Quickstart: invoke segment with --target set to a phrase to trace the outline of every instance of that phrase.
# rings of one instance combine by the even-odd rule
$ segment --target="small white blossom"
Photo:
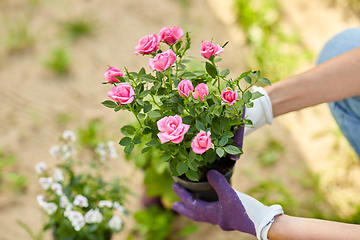
[[[44,190],[48,190],[53,182],[53,178],[51,177],[48,178],[42,177],[40,178],[39,179],[39,183]]]
[[[112,201],[106,200],[101,200],[98,204],[99,207],[101,208],[106,207],[111,208],[113,205]]]
[[[125,208],[125,207],[118,202],[116,200],[113,205],[116,210],[120,213],[124,214],[126,209]]]
[[[72,145],[66,144],[62,146],[61,149],[61,153],[62,153],[61,157],[64,161],[65,160],[69,158],[73,155],[74,149]]]
[[[53,176],[55,181],[58,182],[62,182],[64,180],[64,176],[62,171],[60,169],[56,169],[54,172],[54,175]]]
[[[72,212],[73,204],[69,203],[68,203],[65,208],[64,215],[65,217],[69,217],[71,212]]]
[[[56,145],[55,145],[51,147],[49,151],[49,152],[51,156],[57,158],[55,157],[59,157],[61,152],[60,146]]]
[[[76,141],[76,137],[73,131],[69,130],[65,130],[62,135],[62,138],[65,140],[69,141],[74,142]]]
[[[110,219],[110,220],[108,224],[111,229],[116,232],[120,231],[122,228],[123,221],[122,220],[119,216],[115,215]]]
[[[46,203],[45,199],[44,201],[44,196],[42,195],[38,195],[37,197],[37,201],[40,206],[43,207],[44,207],[44,206]]]
[[[105,144],[103,142],[99,142],[97,145],[97,146],[95,150],[96,153],[99,154],[100,158],[100,160],[103,164],[105,162],[106,156]]]
[[[54,203],[50,202],[46,202],[43,206],[43,209],[48,213],[46,214],[51,215],[57,210],[58,206]]]
[[[61,195],[59,203],[60,207],[63,208],[67,207],[68,203],[69,205],[70,203],[66,195]]]
[[[39,162],[35,167],[35,169],[38,174],[42,174],[46,169],[47,167],[45,163],[43,162]]]
[[[62,189],[62,185],[56,182],[54,183],[52,183],[51,188],[58,196],[61,196],[63,194]]]
[[[88,201],[87,198],[82,195],[77,195],[74,200],[73,204],[80,207],[88,207],[89,203],[88,205]]]
[[[103,217],[98,208],[94,209],[96,210],[93,209],[89,210],[85,215],[85,222],[88,223],[92,224],[93,223],[100,223],[103,219]]]
[[[80,212],[76,211],[70,211],[69,215],[68,217],[72,225],[76,231],[80,231],[83,226],[85,225],[85,221],[84,217]]]

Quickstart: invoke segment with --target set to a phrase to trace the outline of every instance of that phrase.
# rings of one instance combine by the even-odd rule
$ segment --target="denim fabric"
[[[360,159],[360,95],[354,97],[334,102],[328,103],[329,106],[332,113],[342,132],[356,152]],[[319,55],[316,63],[317,65],[341,54],[360,46],[360,28],[353,28],[344,31],[338,34],[329,41],[327,42]]]

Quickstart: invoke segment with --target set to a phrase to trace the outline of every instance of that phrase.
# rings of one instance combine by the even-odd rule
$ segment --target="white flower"
[[[74,142],[76,141],[76,137],[73,131],[69,130],[65,130],[62,135],[62,138],[65,140],[69,141]]]
[[[64,208],[67,207],[68,203],[69,205],[70,203],[66,195],[61,195],[59,203],[60,207]]]
[[[45,199],[44,201],[44,196],[42,195],[38,195],[37,197],[37,201],[40,206],[43,207],[44,207],[44,206],[46,203]]]
[[[69,217],[71,212],[72,212],[73,204],[69,203],[68,203],[65,208],[64,215],[65,217]]]
[[[87,198],[82,195],[77,195],[74,200],[73,204],[80,207],[88,207],[89,203],[88,205],[88,201]]]
[[[58,206],[55,203],[49,202],[45,202],[44,206],[43,204],[43,209],[48,213],[46,214],[51,215],[57,210]]]
[[[35,169],[38,174],[42,174],[46,169],[47,167],[45,163],[43,162],[39,162],[35,167]]]
[[[69,215],[68,217],[72,225],[76,231],[80,231],[81,229],[85,224],[84,217],[80,212],[76,211],[70,211]]]
[[[123,221],[122,220],[119,216],[115,215],[111,218],[111,219],[108,224],[111,229],[116,232],[120,231],[122,228]]]
[[[115,147],[115,145],[113,141],[108,141],[107,144],[109,150],[110,158],[113,159],[117,159],[118,157],[117,151]]]
[[[65,160],[69,158],[73,155],[73,150],[74,150],[72,145],[66,144],[62,146],[61,149],[62,156],[61,156],[63,160]]]
[[[50,155],[54,157],[58,157],[60,155],[61,149],[60,151],[60,146],[56,145],[55,145],[51,147],[49,151]]]
[[[120,213],[124,214],[126,209],[125,208],[125,207],[118,202],[116,200],[113,205],[116,210]]]
[[[52,183],[51,188],[58,196],[61,196],[63,194],[62,189],[62,185],[56,182],[54,183]]]
[[[111,208],[113,205],[112,201],[106,200],[101,200],[98,204],[99,207],[101,208],[106,207]]]
[[[60,169],[56,169],[54,172],[54,175],[53,176],[55,181],[58,182],[62,182],[64,180],[64,176],[62,171]]]
[[[48,190],[53,182],[53,178],[51,177],[48,178],[42,177],[39,179],[39,183],[44,190]]]
[[[88,223],[100,223],[103,219],[103,217],[98,208],[94,209],[96,210],[93,209],[89,210],[85,215],[85,222]]]

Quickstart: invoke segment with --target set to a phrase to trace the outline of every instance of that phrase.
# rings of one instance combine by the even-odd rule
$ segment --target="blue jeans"
[[[354,97],[334,102],[328,103],[328,104],[333,115],[342,132],[349,142],[354,149],[360,159],[360,95]],[[326,43],[318,57],[316,64],[319,64],[339,55],[360,46],[360,28],[353,28],[344,31],[338,34]],[[358,81],[360,81],[360,75],[359,77]]]

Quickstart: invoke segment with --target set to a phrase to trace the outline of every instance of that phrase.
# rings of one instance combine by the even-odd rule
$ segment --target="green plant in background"
[[[51,50],[48,57],[46,58],[44,62],[45,66],[55,73],[59,75],[62,75],[68,73],[70,68],[71,60],[70,56],[69,49],[64,46],[60,46],[55,48]]]
[[[49,216],[47,222],[44,226],[44,230],[52,229],[55,240],[77,239],[78,240],[109,240],[113,234],[122,230],[123,226],[123,221],[120,216],[128,214],[123,205],[127,195],[131,192],[118,177],[109,181],[104,176],[103,168],[107,158],[116,159],[118,156],[113,142],[103,143],[99,143],[94,154],[87,159],[79,160],[74,157],[76,136],[73,132],[68,130],[63,133],[61,140],[61,144],[53,146],[50,150],[50,154],[54,157],[58,159],[60,163],[55,166],[58,168],[53,171],[47,168],[44,162],[38,163],[35,168],[41,186],[44,190],[44,194],[37,196],[38,203]],[[29,232],[29,230],[24,223],[18,223],[22,226],[25,226],[25,230]],[[81,170],[76,168],[75,165],[82,165]],[[83,164],[88,163],[88,168]]]
[[[99,131],[101,127],[101,123],[100,120],[96,119],[91,119],[93,120],[90,120],[85,128],[78,128],[79,142],[81,145],[90,148],[95,148],[100,140]]]
[[[311,51],[302,43],[300,35],[297,31],[292,29],[286,31],[281,27],[282,17],[281,5],[279,0],[234,0],[235,10],[237,14],[239,25],[245,34],[248,50],[247,58],[245,60],[247,67],[251,66],[257,69],[262,69],[265,74],[273,83],[294,73],[301,64],[312,61],[313,55]]]
[[[163,209],[157,206],[152,207],[144,210],[139,211],[134,214],[134,217],[137,222],[133,230],[129,235],[128,240],[138,239],[136,238],[141,236],[141,239],[150,240],[158,240],[173,239],[181,237],[186,237],[194,233],[198,229],[198,225],[187,225],[180,229],[181,230],[174,231],[174,223],[176,215],[173,211],[169,210]]]
[[[61,24],[62,31],[67,35],[73,40],[77,40],[80,38],[93,35],[94,34],[97,27],[97,21],[84,17],[76,17],[78,18],[69,19]]]
[[[274,164],[284,151],[285,149],[283,145],[278,141],[274,139],[270,139],[266,145],[266,147],[258,154],[258,158],[261,164],[265,166]]]
[[[9,21],[5,21],[4,25],[6,29],[6,32],[4,38],[4,43],[6,50],[10,53],[14,53],[23,51],[28,49],[32,47],[34,43],[34,38],[29,31],[28,22],[24,20],[20,19],[15,19],[17,20]]]
[[[17,173],[13,171],[8,171],[7,169],[11,167],[15,162],[15,156],[13,155],[5,156],[2,149],[0,147],[0,190],[9,189],[17,193],[23,192],[26,188],[28,182],[28,178],[25,176],[21,174]]]

